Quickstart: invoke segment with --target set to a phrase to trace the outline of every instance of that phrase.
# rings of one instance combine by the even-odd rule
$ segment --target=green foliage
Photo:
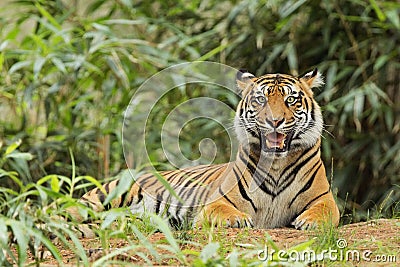
[[[38,243],[45,244],[57,256],[47,239],[33,226],[46,221],[50,214],[40,218],[42,207],[57,199],[57,205],[73,205],[73,196],[80,195],[88,185],[99,185],[93,177],[102,177],[117,172],[124,167],[121,132],[123,113],[136,89],[151,75],[175,63],[197,60],[217,61],[238,68],[245,68],[256,74],[275,72],[300,74],[316,66],[325,74],[325,88],[314,92],[323,109],[326,124],[323,142],[323,156],[327,166],[333,168],[333,187],[338,189],[338,201],[348,222],[380,216],[399,217],[400,197],[400,105],[400,4],[396,1],[323,0],[301,1],[258,1],[254,0],[234,1],[114,1],[108,0],[72,1],[10,0],[8,4],[2,3],[0,21],[0,141],[1,219],[10,234],[23,222],[28,225],[26,236],[15,235],[20,250]],[[196,88],[188,85],[162,98],[151,119],[151,131],[147,137],[151,159],[162,164],[168,162],[159,151],[159,133],[166,116],[173,107],[194,96],[213,96],[234,108],[238,100],[230,93],[220,89]],[[180,137],[180,145],[185,156],[195,159],[199,156],[198,145],[203,138],[211,136],[217,146],[228,150],[226,137],[215,123],[203,120],[186,125]],[[228,152],[219,154],[216,162],[225,162],[229,156]],[[11,257],[10,265],[23,260],[23,255]],[[1,235],[2,245],[11,243],[10,237]],[[62,237],[64,229],[56,223],[55,228]]]

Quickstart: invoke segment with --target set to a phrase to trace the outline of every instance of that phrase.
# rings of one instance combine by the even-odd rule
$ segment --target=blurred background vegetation
[[[99,178],[115,174],[126,167],[121,144],[121,130],[124,111],[137,88],[153,74],[176,63],[198,60],[209,60],[248,70],[258,75],[274,72],[301,74],[317,66],[326,78],[326,86],[314,93],[322,107],[326,125],[323,142],[323,156],[344,215],[344,222],[361,220],[375,216],[399,217],[400,203],[400,7],[399,1],[357,0],[288,0],[241,1],[215,0],[168,1],[92,0],[10,0],[0,3],[0,140],[1,144],[0,181],[2,187],[16,186],[6,174],[14,171],[23,183],[34,182],[49,174],[70,176],[73,171],[80,175],[90,175]],[[226,137],[216,125],[203,120],[186,127],[181,136],[182,146],[188,156],[198,157],[198,142],[205,137],[211,137],[219,147],[227,147]],[[209,90],[188,86],[183,90],[176,90],[161,101],[165,116],[176,104],[198,95],[213,96],[234,107],[239,100],[224,90]],[[159,160],[159,137],[150,136],[150,157]],[[155,132],[162,128],[163,117],[155,116],[151,125]],[[220,161],[229,160],[220,148]]]

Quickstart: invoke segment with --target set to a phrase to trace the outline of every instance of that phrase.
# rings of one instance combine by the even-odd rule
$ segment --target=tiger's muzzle
[[[268,152],[277,153],[287,152],[290,148],[291,141],[293,136],[293,132],[285,133],[275,131],[271,133],[260,132],[260,139],[261,147],[264,152]]]

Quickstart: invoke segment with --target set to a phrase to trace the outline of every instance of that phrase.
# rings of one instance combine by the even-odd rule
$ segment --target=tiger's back
[[[320,75],[316,70],[300,78],[279,74],[269,74],[258,78],[247,72],[237,74],[237,84],[242,96],[236,112],[235,125],[240,145],[236,160],[226,164],[198,166],[179,170],[166,171],[155,174],[150,173],[138,177],[129,190],[112,201],[110,207],[103,207],[105,196],[100,189],[94,189],[83,196],[81,201],[98,210],[113,207],[128,206],[133,213],[154,212],[168,219],[171,225],[178,226],[185,224],[200,224],[205,221],[215,224],[233,227],[253,226],[261,228],[269,228],[286,226],[292,223],[296,228],[307,228],[330,220],[337,225],[339,218],[339,213],[329,186],[320,154],[322,123],[322,116],[318,105],[314,100],[311,88],[319,86],[322,82]],[[119,184],[117,180],[104,185],[104,190],[108,193]],[[166,181],[173,190],[167,190]]]

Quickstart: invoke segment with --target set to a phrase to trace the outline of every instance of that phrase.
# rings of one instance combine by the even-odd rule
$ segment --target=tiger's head
[[[239,141],[243,145],[250,144],[257,145],[263,153],[270,157],[284,157],[289,153],[295,151],[303,150],[316,144],[321,135],[323,124],[322,116],[320,108],[314,99],[312,88],[323,85],[323,80],[319,72],[316,69],[300,77],[296,77],[284,74],[267,74],[260,77],[256,77],[252,74],[246,71],[238,71],[236,79],[236,83],[242,98],[237,108],[235,120],[235,128]]]

